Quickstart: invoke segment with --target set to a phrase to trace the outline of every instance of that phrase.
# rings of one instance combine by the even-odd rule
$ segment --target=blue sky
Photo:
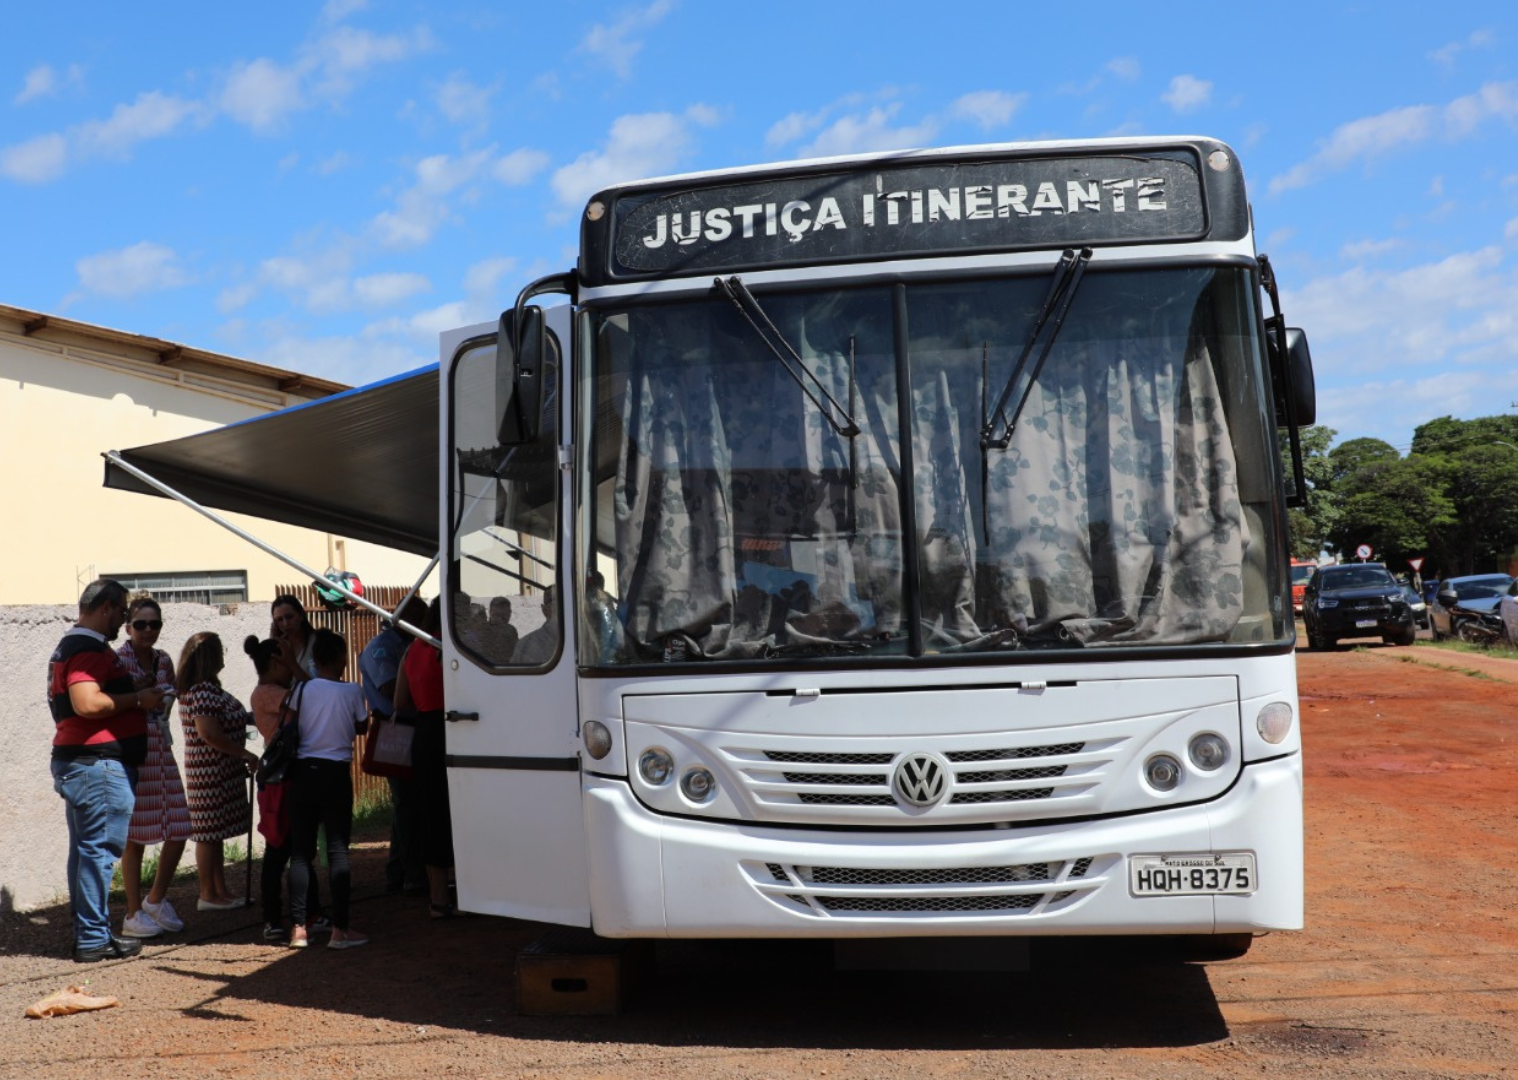
[[[1510,413],[1518,398],[1518,5],[1354,3],[1239,5],[975,5],[770,3],[737,7],[689,0],[538,5],[331,0],[325,5],[12,5],[0,43],[0,189],[6,234],[0,266],[0,301],[359,384],[435,360],[440,329],[492,318],[526,280],[572,266],[583,199],[606,182],[840,152],[1054,137],[1202,133],[1231,142],[1247,170],[1260,246],[1276,260],[1291,322],[1308,330],[1319,378],[1320,419],[1346,438],[1374,435],[1404,449],[1420,421]]]

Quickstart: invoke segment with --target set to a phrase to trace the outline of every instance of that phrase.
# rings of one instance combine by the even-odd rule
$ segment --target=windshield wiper
[[[727,279],[716,278],[713,285],[730,300],[752,327],[760,339],[839,435],[849,438],[859,435],[860,429],[852,416],[831,394],[821,380],[807,368],[801,357],[785,338],[739,277],[735,275]],[[806,385],[809,378],[821,397]]]
[[[987,416],[981,432],[980,444],[983,451],[992,448],[1004,451],[1009,445],[1022,410],[1061,329],[1086,267],[1093,255],[1092,248],[1082,248],[1078,255],[1074,249],[1065,249],[1053,273],[1048,292],[1036,317],[1032,331],[994,408]],[[1023,387],[1009,416],[1007,407],[1030,357],[1051,317],[1053,321],[1040,353]],[[995,431],[999,421],[1004,427],[999,437]]]

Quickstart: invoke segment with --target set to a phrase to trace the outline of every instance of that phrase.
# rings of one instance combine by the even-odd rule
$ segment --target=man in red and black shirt
[[[127,589],[115,580],[101,579],[90,583],[79,600],[79,620],[65,635],[48,663],[49,702],[55,725],[51,763],[55,789],[65,801],[70,843],[67,870],[75,933],[74,960],[84,963],[137,955],[141,942],[111,935],[108,899],[115,863],[122,855],[134,804],[137,769],[146,754],[147,711],[161,706],[165,693],[157,689],[139,690],[109,642],[117,637],[127,612]]]

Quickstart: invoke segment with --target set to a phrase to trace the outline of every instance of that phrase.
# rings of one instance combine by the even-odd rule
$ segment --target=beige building
[[[103,488],[103,453],[186,436],[346,390],[342,384],[165,341],[0,305],[0,442],[6,467],[0,477],[4,527],[0,529],[0,605],[66,604],[76,601],[84,583],[107,574],[165,599],[218,604],[272,599],[277,587],[300,576],[273,557],[176,502]],[[227,515],[231,520],[278,549],[319,571],[331,566],[352,571],[369,584],[410,585],[425,566],[425,559],[372,544],[256,519]],[[320,468],[320,462],[290,461],[290,469]]]

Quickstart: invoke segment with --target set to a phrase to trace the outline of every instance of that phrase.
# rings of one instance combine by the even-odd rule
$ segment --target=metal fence
[[[333,610],[323,602],[314,586],[308,584],[295,586],[279,586],[276,595],[292,595],[301,601],[314,627],[334,630],[345,638],[348,648],[347,676],[349,681],[360,682],[359,659],[365,647],[379,632],[380,617],[367,609],[356,606]],[[363,749],[369,735],[359,737],[352,766],[352,776],[356,803],[370,798],[388,800],[388,787],[384,779],[365,774],[360,767]],[[364,584],[363,598],[389,610],[394,610],[409,590],[404,586],[373,586]]]

